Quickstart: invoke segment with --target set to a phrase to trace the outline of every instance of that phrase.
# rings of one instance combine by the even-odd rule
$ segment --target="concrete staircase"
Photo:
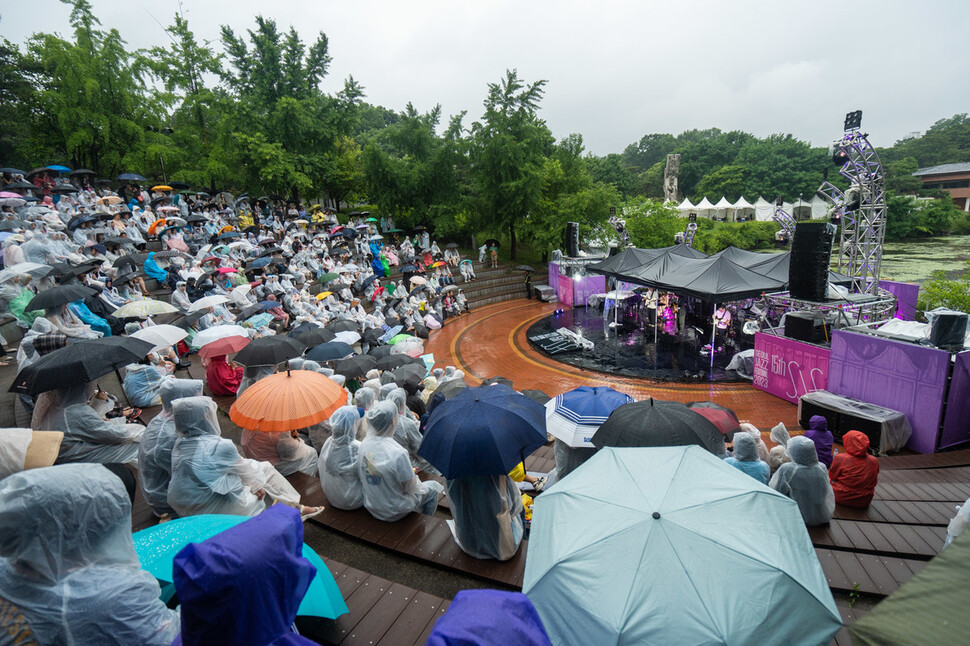
[[[469,282],[465,282],[458,271],[453,270],[456,285],[462,290],[472,309],[486,305],[525,296],[525,280],[527,272],[513,269],[510,265],[500,265],[496,268],[492,268],[486,263],[472,262],[476,278]],[[548,283],[548,273],[545,266],[540,266],[533,275],[532,285]],[[402,275],[396,271],[391,277],[380,279],[383,285],[400,280]]]

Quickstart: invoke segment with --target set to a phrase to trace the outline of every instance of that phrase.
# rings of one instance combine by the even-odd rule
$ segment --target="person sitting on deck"
[[[770,439],[777,444],[770,449],[768,463],[773,475],[783,463],[792,461],[786,451],[790,436],[784,424],[780,422],[770,430]]]
[[[769,486],[795,500],[807,526],[822,525],[828,523],[834,511],[835,503],[834,494],[824,465],[819,462],[814,443],[808,437],[796,436],[789,441],[787,451],[792,458],[792,462],[781,465],[769,482]]]
[[[768,464],[760,459],[758,454],[757,445],[753,436],[745,432],[736,432],[733,439],[734,452],[733,456],[725,458],[725,462],[759,481],[767,486],[769,480],[770,470]]]
[[[231,365],[225,355],[218,355],[207,359],[206,372],[206,380],[210,390],[214,396],[220,396],[237,395],[243,376],[243,367]]]
[[[318,472],[322,488],[330,504],[338,509],[351,510],[360,508],[363,504],[362,486],[357,474],[357,465],[360,443],[356,438],[357,429],[360,424],[361,414],[356,406],[343,406],[333,413],[329,420],[331,435],[323,445],[318,462]]]
[[[0,480],[0,606],[4,610],[3,644],[80,644],[168,646],[178,633],[179,614],[163,605],[158,581],[140,567],[131,538],[131,502],[122,480],[103,466],[92,464],[72,464],[29,470]]]
[[[827,420],[824,416],[818,415],[813,415],[809,421],[809,429],[805,433],[805,437],[809,438],[815,445],[819,462],[823,463],[827,469],[832,465],[833,456],[832,447],[834,439],[833,434],[827,429]]]
[[[589,459],[596,453],[596,448],[592,446],[582,447],[571,447],[569,444],[557,438],[554,441],[554,452],[556,464],[556,470],[557,480],[562,479]]]
[[[174,369],[174,364],[165,362],[153,351],[140,362],[126,366],[124,379],[122,385],[125,394],[132,406],[143,407],[155,406],[161,403],[160,394],[161,384],[169,372]]]
[[[867,508],[873,498],[880,468],[878,459],[868,453],[870,442],[866,435],[853,429],[843,435],[842,442],[847,452],[835,455],[829,471],[829,478],[837,504],[857,508]]]
[[[460,548],[469,555],[481,559],[493,558],[504,561],[512,558],[518,550],[524,532],[523,509],[520,492],[508,474],[487,476],[471,476],[446,480],[445,488],[450,501],[454,520],[448,524]]]
[[[300,438],[298,431],[274,432],[255,431],[243,429],[241,439],[241,443],[245,457],[259,461],[266,461],[273,465],[281,475],[286,476],[299,472],[313,476],[317,474],[317,452]]]
[[[438,497],[443,489],[441,484],[433,481],[421,482],[414,473],[406,450],[394,440],[394,433],[399,420],[398,409],[392,402],[384,401],[373,406],[365,416],[369,432],[359,448],[357,471],[362,486],[364,505],[372,515],[380,520],[391,522],[402,518],[413,511],[432,515],[437,506]]]

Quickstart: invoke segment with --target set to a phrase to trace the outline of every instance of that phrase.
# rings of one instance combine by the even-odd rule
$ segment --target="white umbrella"
[[[154,344],[153,351],[171,347],[188,336],[187,330],[172,325],[162,324],[140,329],[129,336],[140,339]]]
[[[336,268],[334,271],[339,274],[346,273],[350,273],[355,270],[351,269],[349,266],[343,266]]]
[[[375,241],[376,240],[382,240],[383,238],[383,236],[374,234],[376,235],[369,236],[369,240]]]
[[[192,341],[192,347],[198,348],[214,341],[224,338],[235,336],[249,337],[247,329],[237,325],[222,325],[205,329],[196,334]]]
[[[189,306],[188,311],[189,313],[227,303],[229,299],[221,295],[210,296],[204,297],[194,302]]]
[[[412,285],[423,285],[427,283],[427,281],[425,278],[418,276],[413,276],[409,279]]]
[[[131,301],[115,310],[112,315],[118,318],[147,317],[162,314],[173,313],[179,311],[175,307],[168,303],[159,300],[145,299]]]
[[[633,398],[608,387],[580,387],[549,400],[545,405],[546,411],[546,431],[572,448],[595,448],[590,440],[601,424],[605,422],[614,409],[624,404],[634,402]]]
[[[334,341],[342,342],[347,344],[352,345],[361,339],[361,335],[357,332],[353,331],[344,331],[335,333],[335,337]]]

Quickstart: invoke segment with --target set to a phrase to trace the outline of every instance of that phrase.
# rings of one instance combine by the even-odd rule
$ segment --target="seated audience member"
[[[834,439],[832,434],[827,427],[827,421],[825,417],[820,415],[815,415],[810,418],[809,423],[809,430],[805,432],[804,436],[810,439],[815,445],[819,462],[823,463],[827,469],[832,463],[833,456],[832,447]]]
[[[743,421],[739,426],[740,431],[751,435],[755,442],[758,458],[759,459],[767,463],[769,456],[769,451],[762,437],[760,430],[752,424]]]
[[[206,369],[206,380],[209,388],[214,396],[220,396],[237,395],[243,376],[243,367],[231,365],[225,355],[209,357]]]
[[[331,505],[340,509],[349,510],[357,509],[363,505],[362,486],[357,474],[357,465],[360,443],[356,438],[357,428],[360,424],[361,416],[356,406],[343,406],[333,413],[329,420],[331,434],[324,444],[318,459],[318,472],[322,488]]]
[[[868,507],[873,497],[878,480],[879,468],[879,460],[868,453],[870,442],[866,434],[853,430],[846,433],[841,440],[847,452],[835,455],[829,471],[829,477],[836,503],[847,507],[864,508]]]
[[[552,646],[536,609],[523,593],[494,590],[461,590],[455,597],[448,609],[435,624],[425,646],[451,646],[475,644],[496,644],[522,646]]]
[[[763,484],[768,485],[770,473],[769,465],[759,458],[757,445],[754,438],[750,434],[743,432],[737,432],[734,436],[734,453],[732,457],[725,458],[725,462],[759,481]]]
[[[770,434],[771,440],[777,444],[770,449],[768,463],[773,475],[782,464],[791,461],[790,457],[786,452],[787,446],[790,436],[786,428],[782,422],[771,429]]]
[[[433,481],[421,482],[412,469],[407,450],[395,441],[394,434],[399,418],[397,406],[390,402],[384,401],[374,405],[365,416],[368,427],[368,434],[359,447],[358,466],[358,475],[362,485],[364,505],[373,516],[384,521],[397,521],[414,510],[431,516],[436,508],[438,497],[443,489],[442,485]]]
[[[0,480],[0,598],[7,619],[13,611],[22,616],[18,620],[5,622],[4,644],[76,644],[169,646],[178,633],[179,615],[162,603],[157,580],[141,568],[131,540],[131,502],[122,480],[102,465],[70,464],[30,470]]]
[[[807,526],[822,525],[828,523],[834,511],[835,503],[834,494],[824,465],[819,462],[814,443],[804,436],[795,436],[789,441],[787,450],[793,462],[781,465],[769,482],[769,486],[795,500]]]
[[[596,448],[591,446],[587,447],[571,447],[565,442],[557,438],[554,442],[554,452],[556,464],[556,468],[557,480],[563,478],[581,465],[596,453]]]
[[[274,432],[253,431],[244,429],[241,436],[241,443],[245,457],[259,461],[266,461],[273,465],[281,475],[286,476],[299,472],[312,476],[317,474],[317,452],[300,438],[298,431]]]
[[[454,519],[449,525],[460,548],[469,555],[481,559],[490,558],[505,560],[512,558],[518,549],[524,531],[523,510],[520,491],[508,475],[474,476],[446,480],[446,490]]]

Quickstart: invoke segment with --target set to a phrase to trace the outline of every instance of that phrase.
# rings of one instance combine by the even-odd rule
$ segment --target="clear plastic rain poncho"
[[[437,506],[437,499],[443,488],[441,484],[433,481],[421,482],[414,473],[406,450],[393,439],[395,428],[400,417],[396,406],[390,402],[380,402],[368,411],[365,418],[369,427],[368,435],[359,447],[358,475],[362,485],[364,505],[372,515],[380,520],[392,522],[402,518],[412,511],[417,511],[431,515]]]
[[[596,448],[592,446],[584,447],[571,447],[565,442],[557,438],[554,442],[554,452],[556,464],[556,471],[557,479],[562,479],[589,459],[596,453]]]
[[[482,559],[491,558],[505,561],[513,557],[518,549],[524,532],[523,511],[520,491],[508,475],[488,476],[474,476],[447,480],[446,491],[452,506],[453,521],[448,523],[461,549],[471,556]]]
[[[742,431],[735,433],[733,441],[734,452],[732,457],[725,458],[725,462],[754,478],[763,484],[768,484],[770,473],[769,465],[759,457],[758,445],[754,437],[746,432]]]
[[[405,390],[400,388],[396,388],[389,393],[387,400],[395,405],[400,417],[394,433],[394,439],[408,452],[412,467],[418,471],[428,471],[434,474],[438,473],[427,461],[417,455],[423,438],[419,429],[419,423],[411,415],[407,407],[407,394]]]
[[[126,366],[123,384],[123,389],[132,406],[143,407],[155,406],[161,404],[160,389],[162,382],[166,375],[152,364],[131,364]]]
[[[276,365],[268,366],[256,366],[246,367],[236,393],[237,398],[242,395],[245,390],[253,384],[263,378],[270,376],[276,372]]]
[[[786,452],[787,446],[790,436],[784,424],[781,422],[770,430],[770,439],[777,444],[769,450],[769,456],[768,461],[772,474],[785,462],[790,462],[791,458]]]
[[[769,450],[762,438],[760,430],[752,424],[748,423],[740,423],[739,427],[740,431],[749,435],[755,440],[755,444],[759,460],[767,462],[769,457]]]
[[[280,474],[285,476],[300,472],[315,476],[317,472],[317,453],[312,447],[304,443],[301,439],[293,437],[289,431],[283,432],[268,432],[247,430],[243,429],[241,437],[241,442],[245,457],[255,460],[268,462],[273,465]]]
[[[52,430],[61,431],[65,433],[56,463],[92,462],[97,463],[123,463],[137,466],[138,443],[143,435],[145,427],[139,424],[129,424],[124,417],[108,420],[103,417],[104,409],[99,413],[87,403],[95,391],[95,383],[77,383],[64,388],[44,393],[39,397],[33,414],[31,427],[35,430]],[[103,404],[110,410],[110,401]],[[93,400],[96,404],[101,404],[100,400]]]
[[[363,506],[362,485],[357,473],[357,465],[360,442],[355,439],[357,428],[361,425],[359,412],[356,406],[343,406],[333,413],[329,420],[331,435],[324,444],[318,460],[318,472],[323,491],[331,505],[339,509],[353,510]]]
[[[242,459],[233,442],[220,437],[215,403],[209,397],[192,397],[178,400],[172,404],[175,427],[178,437],[172,455],[172,476],[168,494],[168,504],[181,516],[214,513],[254,516],[266,508],[266,503],[254,494],[265,486],[266,476],[252,467],[254,461]]]
[[[834,511],[835,504],[834,493],[830,484],[826,467],[818,460],[815,445],[810,439],[803,436],[797,436],[788,441],[787,451],[793,462],[782,464],[771,479],[769,485],[774,489],[796,501],[806,525],[811,526],[821,525],[829,522]]]
[[[176,399],[201,396],[203,392],[203,382],[199,380],[180,379],[168,377],[163,380],[160,390],[162,409],[148,424],[139,444],[138,455],[138,475],[146,501],[158,517],[166,513],[174,515],[174,511],[168,503],[168,490],[172,472],[172,452],[177,439],[172,404]]]
[[[153,576],[140,569],[131,538],[131,506],[125,487],[118,477],[100,465],[76,464],[31,470],[0,480],[0,588],[3,600],[20,610],[35,640],[21,641],[29,632],[15,633],[16,620],[4,624],[3,643],[157,645],[169,646],[179,631],[179,616],[161,602],[159,585]]]

